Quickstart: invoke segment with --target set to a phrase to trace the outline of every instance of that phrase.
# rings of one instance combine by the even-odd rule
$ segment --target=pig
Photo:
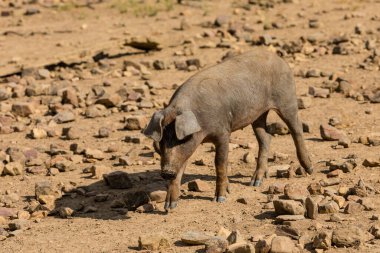
[[[313,170],[311,161],[304,142],[302,127],[298,114],[298,109],[295,84],[292,72],[288,64],[281,58],[275,54],[263,49],[257,49],[227,59],[219,64],[206,68],[192,76],[176,90],[165,108],[154,113],[143,133],[154,141],[154,147],[161,156],[161,176],[169,181],[165,205],[166,210],[175,208],[180,195],[180,185],[187,161],[201,143],[213,143],[215,146],[216,188],[214,201],[224,202],[229,191],[227,169],[230,134],[251,124],[259,146],[257,165],[249,186],[261,186],[266,171],[270,141],[270,136],[266,131],[266,118],[270,110],[275,111],[288,126],[296,147],[298,160],[307,173],[311,174]]]

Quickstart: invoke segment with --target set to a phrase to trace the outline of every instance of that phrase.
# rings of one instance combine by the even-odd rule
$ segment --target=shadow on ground
[[[152,197],[150,193],[155,192],[159,195],[159,199],[158,203],[163,202],[166,194],[167,182],[161,178],[159,170],[148,171],[135,173],[127,173],[133,183],[133,187],[128,189],[113,189],[102,179],[94,179],[88,178],[90,183],[84,186],[72,187],[69,192],[63,194],[63,196],[55,201],[55,210],[50,214],[58,218],[61,217],[59,210],[67,206],[74,211],[73,217],[91,218],[96,219],[113,220],[128,219],[128,211],[135,211],[139,207],[150,202]],[[200,179],[206,181],[215,182],[217,176],[194,174],[188,174],[183,176],[182,185],[196,179]],[[197,194],[182,194],[181,199],[197,199],[206,201],[210,201],[214,198],[212,192],[207,192],[208,196],[200,196]],[[240,179],[247,177],[239,175],[229,177],[230,184],[244,184]],[[165,210],[155,210],[148,213],[154,215],[166,215]]]

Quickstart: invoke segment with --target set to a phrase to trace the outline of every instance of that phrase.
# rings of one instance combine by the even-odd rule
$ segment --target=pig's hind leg
[[[252,124],[252,126],[259,146],[258,159],[257,163],[256,170],[253,175],[250,184],[250,186],[260,186],[262,183],[264,176],[267,171],[267,163],[270,143],[271,137],[266,131],[266,121],[268,113],[268,111],[264,113]]]
[[[216,150],[215,160],[216,174],[216,187],[215,196],[214,200],[221,203],[226,201],[226,196],[229,191],[229,187],[227,173],[228,156],[229,148],[229,143],[230,133],[225,133],[227,134],[220,135],[214,143]]]
[[[284,107],[287,109],[279,109],[278,111],[279,115],[288,126],[296,147],[297,157],[300,162],[301,166],[305,169],[308,174],[312,174],[313,170],[312,163],[306,148],[303,136],[302,124],[298,116],[298,109],[296,103],[292,106]]]

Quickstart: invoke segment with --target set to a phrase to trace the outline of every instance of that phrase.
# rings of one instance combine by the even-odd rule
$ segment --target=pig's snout
[[[174,171],[170,169],[162,169],[161,174],[162,178],[164,178],[166,180],[172,180],[176,178],[177,173]]]

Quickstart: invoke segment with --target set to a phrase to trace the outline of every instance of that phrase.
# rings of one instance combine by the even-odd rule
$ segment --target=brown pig
[[[301,165],[310,175],[312,171],[312,164],[305,146],[302,131],[302,126],[298,116],[298,110],[295,86],[292,72],[287,63],[277,55],[261,49],[257,49],[228,59],[217,65],[204,69],[191,77],[175,91],[168,106],[162,110],[154,113],[148,125],[143,132],[147,136],[153,139],[156,148],[161,156],[161,173],[164,179],[170,180],[166,199],[165,208],[175,208],[180,194],[180,187],[181,181],[187,161],[201,143],[210,142],[215,145],[216,186],[215,201],[224,202],[228,189],[227,164],[228,158],[230,134],[251,124],[258,142],[259,148],[257,166],[252,178],[250,185],[260,186],[267,168],[267,163],[270,141],[270,136],[266,131],[266,118],[270,110],[275,110],[289,128],[297,150],[297,155]]]

